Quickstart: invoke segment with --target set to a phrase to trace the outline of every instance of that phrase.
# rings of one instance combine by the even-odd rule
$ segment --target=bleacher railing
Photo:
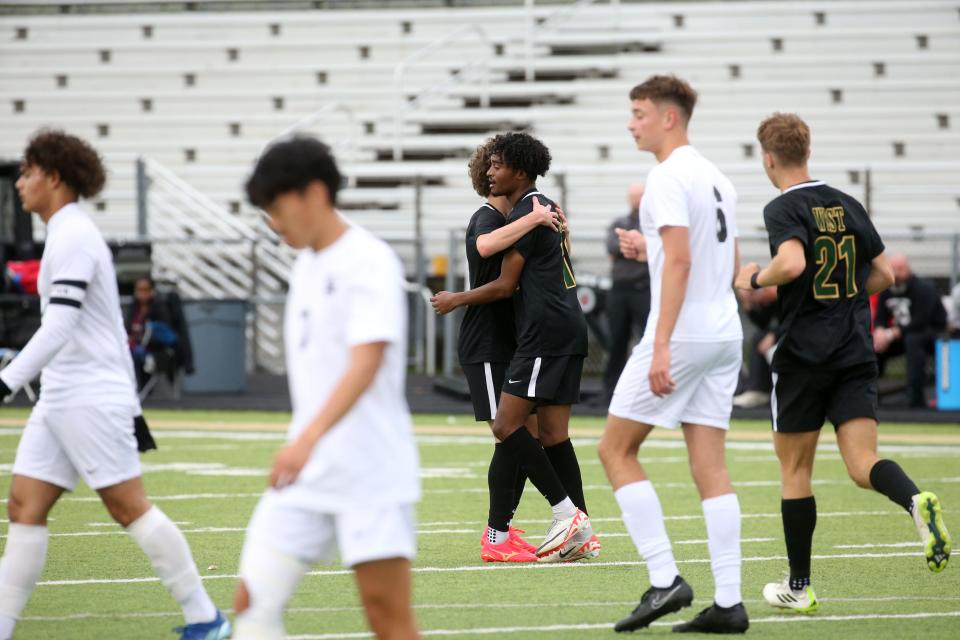
[[[283,308],[290,271],[297,252],[284,244],[260,221],[249,223],[233,215],[154,160],[142,157],[137,161],[139,217],[142,240],[151,241],[154,276],[176,283],[183,299],[244,299],[250,302],[247,326],[248,362],[252,367],[278,373],[284,372],[283,345]],[[406,283],[414,317],[408,362],[417,370],[432,375],[435,370],[436,323],[429,302],[431,292],[419,281]]]

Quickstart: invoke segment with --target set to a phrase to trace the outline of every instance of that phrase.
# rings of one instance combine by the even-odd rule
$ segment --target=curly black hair
[[[343,179],[330,148],[318,139],[305,135],[297,135],[291,138],[270,145],[257,162],[253,172],[247,181],[245,187],[248,199],[252,204],[261,208],[268,208],[278,196],[292,191],[301,192],[312,182],[318,180],[326,185],[331,203],[335,205],[337,194],[341,186]]]
[[[508,167],[514,170],[523,171],[531,181],[535,181],[538,176],[545,176],[549,169],[552,158],[548,149],[541,141],[526,133],[518,132],[511,132],[498,137],[490,153],[499,156],[501,161]]]
[[[23,165],[39,168],[46,174],[56,173],[62,182],[71,188],[79,197],[92,198],[102,190],[106,181],[106,174],[101,157],[91,145],[84,140],[61,130],[41,129],[30,140],[24,152]]]

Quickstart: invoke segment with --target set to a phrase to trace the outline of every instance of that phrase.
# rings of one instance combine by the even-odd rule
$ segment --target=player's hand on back
[[[444,315],[451,312],[459,306],[456,302],[456,294],[451,292],[441,291],[431,297],[430,301],[435,311],[439,315]]]
[[[760,266],[754,261],[743,266],[740,270],[735,279],[734,285],[736,289],[752,290],[751,279],[753,274],[760,271]]]
[[[560,231],[565,219],[561,220],[561,214],[556,211],[549,205],[542,204],[537,197],[532,197],[533,209],[530,215],[533,216],[539,225],[548,226],[556,231]]]
[[[648,376],[651,390],[656,396],[660,397],[668,395],[674,391],[675,387],[675,383],[670,373],[670,363],[671,357],[668,345],[662,346],[655,345],[651,364]]]

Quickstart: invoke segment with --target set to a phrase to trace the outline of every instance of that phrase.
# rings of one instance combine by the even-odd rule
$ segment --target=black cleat
[[[650,587],[642,596],[640,602],[630,615],[616,623],[613,629],[617,632],[632,631],[646,627],[659,618],[691,605],[693,598],[693,589],[678,575],[671,586],[666,588]]]
[[[749,623],[747,613],[742,603],[726,608],[714,604],[703,610],[690,621],[673,626],[672,631],[679,633],[713,633],[722,634],[745,633],[749,627]]]

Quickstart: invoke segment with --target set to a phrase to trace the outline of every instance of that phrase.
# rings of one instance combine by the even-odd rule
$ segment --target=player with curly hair
[[[185,537],[168,516],[150,502],[143,487],[138,449],[153,448],[144,424],[137,399],[133,364],[127,346],[111,252],[91,218],[77,202],[80,197],[91,198],[101,191],[107,177],[98,153],[84,140],[61,131],[43,130],[31,139],[25,151],[21,174],[16,184],[24,209],[36,213],[48,226],[38,283],[42,312],[41,326],[20,353],[0,374],[0,399],[41,374],[42,392],[28,420],[17,450],[7,508],[10,523],[0,570],[0,639],[9,640],[44,566],[49,537],[47,516],[64,491],[72,491],[80,477],[97,493],[113,519],[126,529],[150,560],[160,580],[182,608],[187,625],[179,629],[184,640],[220,640],[229,637],[232,628],[205,591]]]
[[[494,434],[501,442],[493,457],[503,457],[506,470],[517,463],[547,499],[555,516],[536,554],[543,561],[570,561],[599,555],[600,544],[592,530],[587,515],[578,460],[568,434],[571,405],[579,400],[579,385],[587,344],[586,322],[577,297],[565,229],[538,226],[518,240],[503,258],[499,278],[487,284],[459,295],[458,304],[481,304],[513,296],[517,334],[517,347],[508,366],[493,427]],[[545,144],[526,133],[510,133],[497,137],[490,151],[489,183],[491,195],[504,197],[512,208],[507,222],[523,220],[544,204],[556,210],[557,206],[536,188],[536,177],[546,175],[552,158]],[[506,515],[512,506],[510,496],[491,496],[491,517],[490,530],[501,539],[508,535]],[[534,407],[538,417],[540,444],[523,422]]]
[[[475,191],[486,200],[469,219],[465,238],[469,286],[472,291],[498,278],[504,251],[540,224],[556,231],[562,223],[559,211],[540,206],[532,213],[508,224],[506,218],[511,206],[505,197],[491,195],[488,176],[491,150],[501,136],[495,136],[476,148],[468,163],[468,173]],[[486,304],[474,304],[466,307],[458,339],[458,356],[469,387],[476,419],[493,425],[507,368],[516,346],[513,300],[506,298]],[[512,527],[512,519],[523,492],[526,476],[516,464],[504,464],[508,460],[494,453],[488,472],[490,507],[487,526],[481,539],[481,560],[488,562],[536,562],[535,546],[522,539],[523,530]],[[438,313],[444,314],[459,306],[462,293],[441,291],[431,299]],[[536,415],[530,415],[525,423],[535,438],[538,433]],[[496,527],[505,519],[508,531],[497,531]],[[512,505],[509,513],[498,511],[499,505]],[[496,442],[495,452],[503,445]]]

